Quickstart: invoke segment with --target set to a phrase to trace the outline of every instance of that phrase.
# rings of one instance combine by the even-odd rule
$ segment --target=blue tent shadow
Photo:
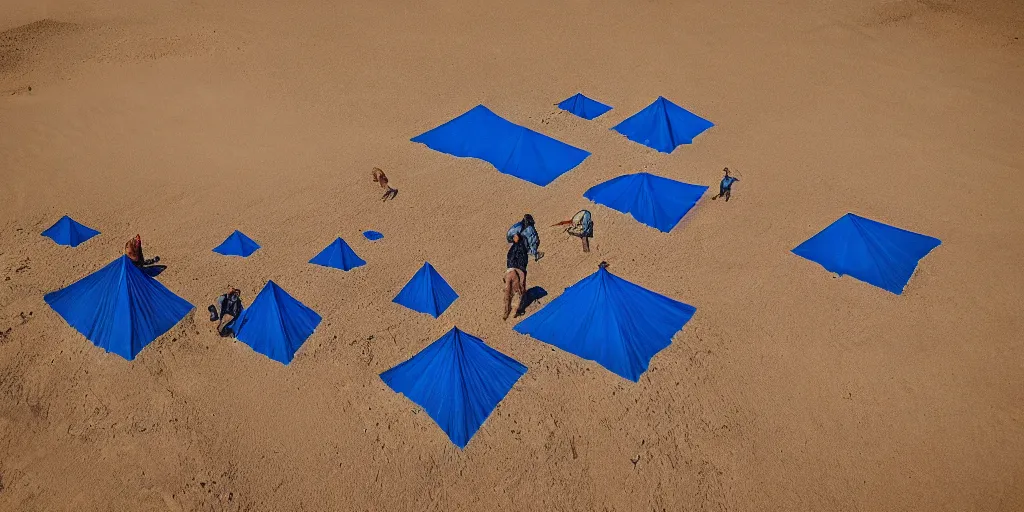
[[[162,273],[168,267],[165,265],[153,265],[145,267],[139,267],[142,272],[150,277],[156,277]]]

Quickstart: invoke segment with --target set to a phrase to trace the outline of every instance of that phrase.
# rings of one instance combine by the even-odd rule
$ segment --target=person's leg
[[[589,237],[583,235],[582,240],[583,252],[587,253],[591,251],[590,250]]]
[[[515,275],[515,271],[511,272],[506,272],[504,279],[504,309],[503,320],[507,320],[512,310],[512,305],[511,305],[513,290]]]
[[[725,201],[728,202],[730,198],[731,194],[731,188],[729,188],[724,190]]]
[[[226,337],[230,336],[233,332],[229,329],[235,317],[230,314],[225,314],[221,316],[220,321],[218,325],[218,332],[221,337]]]

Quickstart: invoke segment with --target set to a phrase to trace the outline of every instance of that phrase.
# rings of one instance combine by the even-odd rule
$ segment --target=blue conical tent
[[[403,288],[392,301],[418,312],[428,314],[436,318],[442,314],[459,296],[436,270],[427,262],[420,269]]]
[[[425,410],[457,447],[463,449],[493,410],[527,369],[524,365],[488,346],[480,339],[455,328],[408,360],[380,374],[381,379],[393,390],[404,395]]]
[[[308,262],[310,263],[328,267],[340,269],[346,271],[365,265],[366,262],[358,256],[344,240],[339,237]]]
[[[544,186],[581,163],[591,153],[505,120],[482,105],[478,106],[438,127],[411,139],[414,142],[422,143],[434,150],[460,157],[471,157],[489,162],[500,172],[511,175],[538,185]]]
[[[670,232],[701,197],[709,187],[684,183],[644,172],[617,177],[590,188],[583,194],[586,198],[632,216],[638,221],[664,232]]]
[[[81,224],[65,215],[52,226],[41,233],[42,235],[52,239],[56,244],[76,247],[91,238],[100,233],[100,232]]]
[[[595,361],[619,376],[636,382],[647,369],[653,356],[671,344],[672,338],[690,319],[697,310],[693,307],[648,290],[614,275],[602,267],[595,273],[577,282],[539,311],[517,324],[513,330],[560,348],[585,359]]]
[[[692,113],[660,96],[654,102],[637,113],[612,128],[633,141],[665,153],[670,153],[679,145],[692,143],[694,138],[713,126],[713,123]]]
[[[44,301],[69,324],[97,346],[131,361],[147,345],[179,322],[194,306],[177,296],[156,280],[142,272],[124,255],[99,270],[64,288],[44,295]]]
[[[223,255],[247,257],[260,248],[259,244],[244,234],[237,230],[235,230],[218,246],[212,251]]]
[[[792,250],[796,254],[821,265],[827,270],[843,275],[848,275],[896,294],[901,294],[921,259],[941,243],[939,239],[911,232],[852,214],[848,213],[814,236]]]
[[[612,107],[599,102],[585,96],[581,93],[578,93],[557,104],[558,107],[586,120],[591,120],[596,118],[611,110]]]
[[[234,329],[237,339],[247,344],[255,351],[284,364],[289,364],[297,351],[308,337],[313,333],[321,321],[320,315],[294,298],[272,281],[268,281],[266,285],[256,297],[249,308],[244,309],[235,322]]]

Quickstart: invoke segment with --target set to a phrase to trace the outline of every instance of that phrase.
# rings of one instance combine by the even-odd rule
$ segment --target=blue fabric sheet
[[[697,202],[709,187],[689,184],[643,172],[616,177],[593,187],[584,193],[584,197],[594,202],[631,215],[635,220],[664,232],[670,232]]]
[[[44,295],[44,301],[69,324],[97,346],[129,360],[134,359],[141,350],[180,321],[193,307],[190,303],[174,294],[155,279],[142,272],[124,255],[99,270],[60,290]]]
[[[558,107],[586,120],[592,120],[611,110],[612,107],[587,97],[580,93],[578,93],[573,96],[557,104]]]
[[[660,96],[654,102],[637,113],[612,128],[633,141],[665,153],[670,153],[679,145],[692,143],[694,138],[713,126],[713,123],[692,113]]]
[[[418,312],[428,314],[437,319],[459,296],[436,270],[429,263],[425,263],[420,269],[403,288],[392,301]]]
[[[413,142],[422,143],[434,150],[460,157],[470,157],[480,159],[490,163],[500,172],[514,176],[537,185],[544,186],[580,164],[590,153],[503,119],[482,105],[478,106],[438,127],[411,139]]]
[[[368,230],[363,232],[365,238],[371,241],[376,241],[385,238],[383,234],[376,231]]]
[[[457,447],[463,449],[487,418],[527,369],[524,365],[488,346],[480,339],[454,328],[408,360],[380,374],[380,379],[394,391],[402,394],[425,410]]]
[[[321,321],[320,315],[294,298],[272,281],[268,281],[266,285],[256,297],[249,308],[243,310],[235,322],[233,328],[237,339],[248,345],[255,351],[283,364],[289,364],[303,343],[315,330]]]
[[[672,337],[694,316],[695,308],[641,287],[600,268],[597,272],[572,285],[545,307],[517,324],[513,329],[585,359],[594,361],[621,377],[636,382],[647,369],[653,356],[671,344]]]
[[[52,239],[55,243],[72,247],[76,247],[81,244],[100,233],[100,232],[81,224],[65,215],[52,226],[41,233],[42,235]]]
[[[848,213],[794,249],[793,253],[819,264],[829,271],[842,275],[847,275],[876,286],[898,295],[902,293],[914,272],[920,260],[941,243],[939,239],[915,233],[852,214]]]
[[[366,261],[359,257],[343,239],[339,237],[308,262],[327,267],[340,269],[346,271],[365,265]]]
[[[213,252],[229,256],[234,256],[247,257],[260,248],[256,242],[244,234],[237,230],[235,230],[218,246],[213,249]]]

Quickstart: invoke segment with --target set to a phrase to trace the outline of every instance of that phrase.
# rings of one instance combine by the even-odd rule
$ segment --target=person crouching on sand
[[[234,322],[242,311],[243,307],[240,297],[240,290],[229,287],[226,293],[220,296],[216,300],[217,306],[211,305],[208,308],[211,321],[218,321],[217,330],[218,334],[222,337],[234,336]]]
[[[512,244],[507,252],[506,263],[507,269],[503,277],[504,289],[504,310],[503,321],[507,319],[513,308],[512,300],[514,295],[518,295],[518,300],[515,307],[516,316],[521,315],[521,308],[526,291],[526,270],[529,259],[528,249],[524,237],[517,233],[512,236]]]
[[[389,181],[385,173],[380,168],[374,167],[372,171],[373,181],[379,184],[380,187],[386,191],[381,198],[382,202],[389,199],[393,199],[397,196],[398,190],[389,186]]]

